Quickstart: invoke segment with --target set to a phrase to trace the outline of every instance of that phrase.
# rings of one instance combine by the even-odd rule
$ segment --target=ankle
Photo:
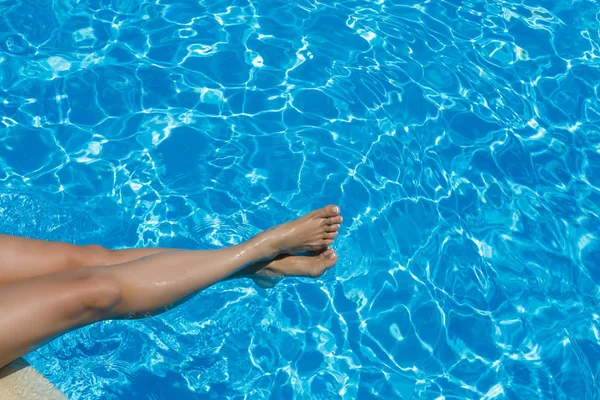
[[[260,234],[251,239],[247,242],[248,246],[248,251],[255,256],[258,261],[264,261],[271,260],[278,256],[282,253],[281,250],[274,245],[272,239],[266,235]]]

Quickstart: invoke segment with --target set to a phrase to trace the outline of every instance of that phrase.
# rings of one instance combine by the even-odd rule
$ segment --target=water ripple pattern
[[[242,279],[216,285],[175,310],[147,320],[103,322],[65,335],[31,354],[28,359],[72,399],[467,399],[598,399],[600,375],[600,68],[599,6],[597,1],[401,0],[312,0],[90,1],[8,0],[0,3],[0,229],[13,234],[110,246],[164,246],[210,248],[238,243],[263,229],[329,203],[340,203],[348,222],[335,246],[341,257],[337,267],[318,280],[290,279],[267,292]]]

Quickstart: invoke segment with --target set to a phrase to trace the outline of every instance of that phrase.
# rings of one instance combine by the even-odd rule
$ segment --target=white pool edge
[[[34,368],[23,359],[19,359],[5,367],[0,369],[0,399],[5,400],[67,400],[67,397]]]

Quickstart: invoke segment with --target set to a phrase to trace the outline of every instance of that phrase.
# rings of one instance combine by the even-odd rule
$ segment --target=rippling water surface
[[[151,319],[100,323],[63,336],[29,356],[29,360],[72,399],[191,399],[195,398],[352,399],[400,398],[449,399],[597,399],[600,376],[600,225],[600,8],[596,1],[331,1],[86,1],[0,0],[0,228],[7,233],[109,246],[162,246],[208,248],[238,243],[262,229],[328,203],[340,203],[347,223],[335,246],[341,257],[337,267],[318,280],[290,279],[267,292],[242,279],[218,284],[173,311]]]

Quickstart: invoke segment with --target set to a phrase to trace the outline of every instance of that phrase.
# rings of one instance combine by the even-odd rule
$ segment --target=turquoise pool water
[[[217,284],[171,312],[147,320],[104,322],[67,334],[28,356],[28,360],[72,399],[469,399],[597,399],[600,374],[600,248],[599,233],[600,197],[600,9],[596,1],[293,1],[7,1],[0,2],[0,228],[5,233],[115,247],[150,246],[209,248],[237,243],[268,227],[329,203],[340,203],[347,223],[334,247],[341,257],[337,267],[318,280],[290,279],[267,292],[244,280]]]

